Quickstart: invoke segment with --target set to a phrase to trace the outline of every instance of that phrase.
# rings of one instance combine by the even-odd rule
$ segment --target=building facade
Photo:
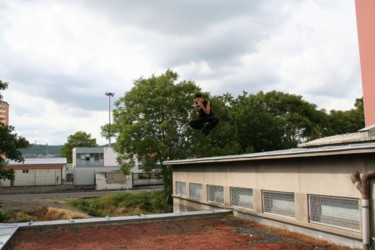
[[[9,104],[7,102],[3,101],[0,100],[0,123],[1,123],[7,126],[9,125]]]
[[[219,208],[231,209],[235,215],[265,224],[279,227],[319,238],[323,238],[336,244],[359,248],[364,240],[375,240],[374,204],[375,200],[374,188],[375,184],[374,179],[369,179],[370,194],[368,210],[363,209],[363,199],[353,180],[356,172],[360,173],[362,178],[371,172],[375,178],[375,134],[370,141],[351,144],[321,145],[317,147],[303,148],[239,155],[168,161],[163,164],[172,166],[173,172],[173,204],[175,212],[205,210],[211,210]]]
[[[73,181],[74,185],[94,185],[98,190],[107,189],[127,189],[132,188],[137,185],[141,186],[154,185],[161,185],[163,180],[152,178],[148,175],[145,175],[142,168],[142,158],[134,157],[134,167],[130,170],[130,174],[128,176],[124,176],[120,171],[120,167],[117,162],[117,154],[112,147],[79,147],[73,149],[73,161],[72,165]]]
[[[61,185],[64,183],[66,162],[66,158],[25,158],[24,162],[18,163],[20,162],[10,161],[5,165],[5,169],[14,169],[15,173],[15,178],[13,181],[7,180],[0,180],[0,187],[23,186],[40,186],[57,185]]]
[[[73,185],[96,185],[96,173],[107,173],[121,170],[116,162],[116,155],[112,148],[100,147],[78,147],[73,149],[72,161],[73,179]]]
[[[355,0],[357,22],[358,38],[360,54],[361,72],[364,104],[365,114],[365,119],[366,127],[368,127],[375,124],[375,53],[375,1],[371,0]]]

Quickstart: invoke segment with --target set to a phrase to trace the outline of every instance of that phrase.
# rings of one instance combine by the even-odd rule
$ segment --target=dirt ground
[[[267,230],[254,223],[249,222],[237,219],[230,216],[219,218],[206,218],[158,222],[138,223],[131,223],[112,225],[78,226],[74,227],[50,227],[19,230],[12,239],[8,249],[84,249],[155,249],[166,250],[183,249],[205,250],[210,249],[225,250],[232,249],[236,250],[243,249],[254,249],[277,250],[283,249],[292,250],[297,250],[345,249],[322,242],[303,240],[292,237],[285,237],[271,230]]]
[[[274,230],[249,221],[241,220],[230,216],[220,218],[181,220],[161,222],[106,225],[63,227],[50,227],[19,230],[13,237],[9,245],[9,249],[161,249],[165,250],[172,249],[205,249],[262,249],[271,250],[286,249],[290,250],[299,249],[303,250],[312,249],[318,250],[325,249],[349,249],[299,235],[291,234],[281,230]],[[39,199],[6,200],[2,201],[2,210],[28,210],[46,207],[60,209],[71,212],[79,212],[75,209],[65,204],[61,200],[38,198]]]
[[[2,211],[17,210],[29,210],[44,207],[51,207],[56,208],[63,209],[75,212],[76,212],[80,211],[76,209],[75,208],[68,205],[64,204],[63,200],[52,199],[40,198],[27,199],[7,200],[1,200],[1,197],[0,200],[0,207]]]

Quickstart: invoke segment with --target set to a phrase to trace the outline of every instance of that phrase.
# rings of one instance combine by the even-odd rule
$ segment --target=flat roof
[[[205,163],[228,162],[248,161],[257,160],[286,159],[289,158],[312,157],[333,155],[354,154],[375,153],[375,142],[368,142],[366,143],[351,144],[341,145],[335,145],[319,147],[311,148],[297,148],[282,150],[271,151],[254,153],[237,155],[220,156],[199,158],[194,158],[179,160],[168,160],[163,162],[164,165],[177,165],[196,164]]]
[[[51,164],[67,164],[67,159],[65,158],[57,157],[55,158],[24,158],[24,162],[17,162],[13,160],[9,160],[8,164],[7,165],[32,165]]]

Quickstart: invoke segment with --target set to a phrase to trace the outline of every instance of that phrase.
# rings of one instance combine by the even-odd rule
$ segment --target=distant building
[[[375,73],[374,67],[375,61],[375,17],[374,13],[375,9],[375,1],[369,0],[355,0],[356,9],[357,23],[358,37],[360,56],[361,69],[361,73],[363,92],[363,96],[365,115],[365,123],[366,127],[368,127],[375,124]]]
[[[66,158],[25,158],[23,163],[22,161],[21,163],[11,160],[5,165],[5,169],[15,169],[15,178],[13,182],[9,180],[0,180],[0,187],[21,186],[37,186],[58,185],[62,185],[64,181],[66,162],[67,164]]]
[[[143,176],[142,162],[139,158],[134,159],[135,165],[130,171],[131,175],[125,176],[120,172],[120,167],[117,162],[117,154],[112,147],[78,147],[73,149],[72,163],[73,185],[95,185],[97,190],[108,189],[125,189],[132,188],[138,184],[145,185],[162,184],[162,181],[153,179],[151,182],[148,176]]]
[[[96,185],[96,176],[95,176],[97,172],[103,172],[105,173],[115,171],[119,171],[120,169],[116,162],[116,156],[112,148],[96,147],[78,147],[73,149],[72,161],[73,181],[74,185]]]
[[[7,102],[3,101],[0,100],[0,123],[1,123],[7,126],[9,125],[9,104]]]

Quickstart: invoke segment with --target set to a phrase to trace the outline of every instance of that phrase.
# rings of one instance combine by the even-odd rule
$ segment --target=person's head
[[[199,102],[202,102],[203,101],[203,97],[202,93],[196,93],[195,96],[195,100]]]

